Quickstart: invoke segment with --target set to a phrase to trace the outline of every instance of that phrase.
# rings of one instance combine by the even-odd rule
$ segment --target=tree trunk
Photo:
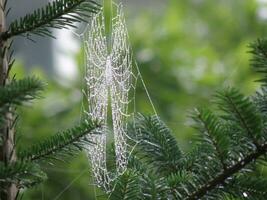
[[[4,124],[0,128],[0,137],[1,135],[3,141],[0,147],[0,161],[7,165],[8,164],[16,161],[16,157],[14,145],[14,138],[13,117],[10,111],[7,115],[6,113],[6,119]],[[8,71],[7,50],[8,41],[5,41],[1,40],[0,43],[0,86],[2,87],[6,85],[8,81]],[[0,192],[0,200],[15,200],[18,192],[18,190],[15,184],[2,184],[4,185],[0,185],[2,190]],[[5,31],[6,29],[6,20],[4,11],[2,10],[5,0],[0,0],[1,7],[0,10],[0,31],[1,33]]]

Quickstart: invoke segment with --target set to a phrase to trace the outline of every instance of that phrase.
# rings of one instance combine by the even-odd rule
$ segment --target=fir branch
[[[93,145],[88,136],[90,134],[103,134],[98,132],[98,128],[102,125],[98,122],[89,120],[88,121],[81,124],[81,125],[57,134],[50,137],[45,140],[40,142],[25,150],[19,151],[19,156],[21,160],[28,160],[36,162],[46,160],[62,160],[66,156],[72,155],[84,149],[89,145]]]
[[[241,128],[242,132],[245,132],[247,136],[253,140],[255,146],[257,146],[259,140],[262,136],[262,120],[257,108],[256,107],[249,98],[246,97],[237,90],[233,88],[229,88],[231,89],[226,89],[220,92],[218,92],[216,96],[218,99],[217,103],[218,103],[220,109],[226,113],[223,117],[227,120],[230,121],[235,122],[237,126]]]
[[[44,83],[37,79],[33,77],[28,77],[30,78],[25,78],[21,80],[12,80],[8,85],[0,87],[0,125],[5,121],[6,117],[6,113],[10,112],[10,107],[15,105],[16,106],[23,104],[25,102],[30,101],[36,98],[40,97],[40,93],[44,88]]]
[[[167,187],[165,183],[164,177],[159,178],[159,174],[155,173],[154,173],[153,169],[141,160],[136,156],[132,154],[131,154],[129,158],[128,165],[127,167],[137,173],[139,177],[140,181],[142,197],[141,199],[147,200],[158,199],[167,199],[166,192]]]
[[[210,111],[206,109],[198,109],[192,117],[196,121],[197,125],[197,127],[202,134],[200,138],[200,142],[203,143],[211,145],[214,149],[218,158],[223,166],[225,169],[227,165],[226,160],[228,156],[230,143],[228,136],[224,128],[224,127],[219,118]]]
[[[256,72],[260,73],[260,74],[264,77],[258,80],[258,81],[263,83],[263,85],[267,85],[267,40],[265,39],[258,39],[257,41],[250,45],[250,52],[253,56],[253,58],[251,60],[251,65]]]
[[[188,172],[184,170],[182,170],[175,173],[173,173],[166,177],[167,187],[168,193],[175,199],[183,199],[183,196],[187,195],[183,193],[186,191],[183,189],[186,187],[187,183],[191,181],[193,177],[192,178],[192,173]]]
[[[142,174],[146,173],[147,169],[148,171],[148,166],[143,163],[135,154],[131,154],[129,157],[128,163],[127,167],[134,170],[135,171],[137,171],[141,173]]]
[[[11,163],[7,165],[2,162],[0,162],[0,184],[4,183],[5,184],[9,184],[14,183],[20,188],[31,187],[40,183],[46,180],[47,179],[46,175],[40,168],[37,164],[29,162],[21,162]]]
[[[155,166],[158,170],[158,172],[165,173],[169,173],[174,172],[180,168],[182,168],[181,163],[182,157],[183,159],[183,154],[180,150],[175,139],[172,134],[169,128],[160,120],[158,116],[146,116],[139,114],[136,118],[134,125],[128,130],[128,134],[137,141],[140,141],[137,146],[137,150],[140,155],[147,163]]]
[[[110,199],[113,200],[119,200],[117,199],[124,200],[141,200],[141,195],[140,180],[138,175],[135,171],[131,170],[127,170],[125,173],[118,177],[118,178],[115,183],[115,186],[113,191],[111,194]]]
[[[253,173],[247,173],[249,174],[244,174],[240,176],[234,178],[232,182],[227,186],[227,190],[235,196],[244,196],[244,193],[246,198],[258,200],[266,200],[267,198],[267,190],[266,192],[267,184],[267,180],[265,176],[263,175],[257,175]]]
[[[141,157],[141,160],[130,159],[128,167],[138,171],[139,177],[141,183],[142,199],[162,198],[154,195],[155,188],[159,188],[165,199],[185,199],[189,200],[204,199],[223,199],[227,200],[240,199],[266,199],[266,187],[267,181],[254,179],[247,173],[252,171],[260,161],[266,162],[267,154],[266,130],[267,118],[267,108],[265,104],[267,101],[266,88],[263,87],[262,91],[258,93],[251,99],[245,96],[235,89],[227,89],[217,93],[217,100],[220,115],[217,116],[210,111],[205,109],[198,110],[194,118],[201,133],[199,142],[192,152],[184,155],[177,147],[177,143],[175,139],[171,137],[171,131],[155,116],[151,117],[139,116],[135,122],[134,127],[128,134],[139,142],[134,156]],[[256,52],[262,56],[267,56],[261,52]],[[113,195],[117,195],[115,190]],[[249,178],[242,178],[246,176]]]
[[[12,37],[19,35],[26,35],[27,37],[32,34],[43,36],[48,36],[53,37],[52,32],[49,28],[53,28],[60,29],[67,27],[75,27],[74,23],[84,21],[83,17],[90,17],[90,14],[95,13],[100,9],[99,4],[92,0],[55,0],[44,7],[36,10],[32,13],[22,17],[18,20],[11,22],[9,29],[0,36],[1,40],[6,40]]]
[[[267,87],[263,87],[258,91],[257,91],[255,95],[253,97],[253,101],[260,112],[263,116],[267,117]]]
[[[20,105],[24,102],[32,100],[38,97],[40,97],[40,93],[44,88],[44,84],[39,80],[33,77],[29,77],[31,78],[27,78],[20,80],[14,80],[9,84],[5,86],[0,87],[0,109],[2,109],[11,105]]]
[[[142,198],[140,199],[145,200],[164,199],[168,199],[168,196],[166,192],[167,190],[167,188],[164,177],[159,178],[157,174],[152,172],[148,172],[150,171],[148,169],[147,172],[141,176],[140,177],[141,184]]]
[[[199,199],[203,197],[210,191],[214,189],[220,185],[224,184],[226,180],[234,175],[244,168],[249,164],[253,162],[259,158],[260,157],[266,154],[267,150],[267,144],[263,144],[265,145],[258,146],[256,151],[252,153],[251,153],[241,160],[239,161],[235,164],[229,167],[225,170],[219,174],[213,179],[207,182],[201,186],[195,191],[187,197],[184,199],[188,200],[192,200]]]

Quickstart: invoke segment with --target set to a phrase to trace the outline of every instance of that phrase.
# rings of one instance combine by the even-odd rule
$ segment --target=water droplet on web
[[[248,196],[249,195],[245,192],[243,192],[243,195],[246,199]]]

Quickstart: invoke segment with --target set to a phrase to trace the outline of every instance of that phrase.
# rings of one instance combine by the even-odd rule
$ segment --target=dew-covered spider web
[[[106,37],[106,32],[104,11],[101,10],[93,16],[83,37],[85,46],[86,84],[86,97],[88,102],[88,106],[85,110],[86,115],[94,120],[101,120],[104,125],[97,131],[105,134],[94,134],[87,137],[95,144],[88,147],[88,156],[90,160],[95,184],[103,188],[107,191],[111,191],[110,184],[116,177],[124,172],[127,166],[128,155],[131,150],[127,142],[130,139],[127,135],[126,131],[128,118],[133,116],[133,111],[129,112],[128,105],[134,100],[135,86],[140,75],[137,65],[133,62],[131,50],[128,40],[128,34],[125,22],[122,5],[115,5],[116,10],[115,14],[112,18],[112,31],[110,37]],[[110,173],[107,168],[107,157],[106,152],[107,134],[111,131],[114,135],[114,142],[116,162],[116,173]],[[133,70],[134,65],[137,69],[134,74]],[[110,120],[111,126],[108,125]],[[152,102],[151,104],[155,112]],[[148,93],[149,100],[151,100]]]

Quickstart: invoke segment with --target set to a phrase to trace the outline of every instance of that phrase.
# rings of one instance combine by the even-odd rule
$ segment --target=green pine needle
[[[127,170],[125,173],[120,176],[119,176],[114,185],[114,189],[110,197],[111,200],[141,200],[141,193],[140,180],[138,175],[135,171],[131,170]]]
[[[253,101],[255,102],[256,106],[260,112],[263,116],[267,117],[267,87],[262,87],[261,90],[257,91],[255,95],[253,97]]]
[[[239,190],[236,186],[241,186],[241,181],[240,176],[250,171],[257,161],[264,161],[267,150],[267,142],[259,143],[253,148],[244,148],[245,145],[253,145],[255,139],[254,135],[260,134],[254,131],[248,134],[248,130],[257,130],[258,124],[253,121],[249,116],[258,117],[262,120],[264,120],[251,100],[243,96],[236,90],[227,89],[218,94],[220,112],[225,114],[218,116],[206,109],[198,109],[193,117],[200,132],[199,138],[199,142],[191,152],[181,154],[181,150],[177,150],[177,142],[172,136],[170,130],[161,122],[157,116],[148,116],[138,115],[133,127],[129,129],[129,135],[139,141],[136,151],[130,157],[128,167],[137,173],[140,181],[142,195],[142,199],[171,199],[192,200],[204,198],[215,200],[220,199],[231,199],[237,196],[230,195],[233,190],[238,191],[241,196],[240,191],[247,191],[247,194],[251,196],[255,195],[256,199],[265,199],[265,194],[262,190],[261,185],[258,185],[251,180],[246,186],[244,181],[242,186],[243,190]],[[121,193],[115,190],[112,193],[113,197]],[[155,190],[160,191],[160,195],[155,194]],[[123,184],[123,181],[118,180],[118,183]],[[247,141],[244,145],[242,141]],[[263,180],[262,185],[266,185]],[[232,190],[227,187],[228,185]],[[254,185],[254,188],[250,184]]]
[[[251,65],[255,71],[262,75],[263,77],[257,81],[264,83],[263,84],[263,85],[267,85],[267,40],[265,39],[258,39],[257,41],[250,45],[250,52],[253,56],[253,58],[251,60]]]
[[[18,151],[19,157],[22,160],[28,160],[37,162],[40,161],[47,161],[60,160],[60,161],[64,159],[64,157],[73,155],[82,150],[87,148],[89,144],[90,145],[94,145],[90,140],[89,134],[103,134],[98,132],[98,128],[102,125],[98,122],[90,120],[83,123],[79,126],[73,128],[56,134],[40,142],[25,150]]]
[[[44,83],[39,80],[39,79],[32,77],[28,78],[25,78],[21,80],[13,80],[8,84],[5,86],[1,86],[0,89],[0,125],[5,121],[7,113],[10,112],[10,107],[14,106],[18,106],[24,103],[32,100],[39,97],[41,92],[44,88]]]
[[[40,97],[40,93],[44,88],[44,83],[42,82],[38,79],[34,77],[29,77],[31,78],[25,78],[21,80],[15,80],[11,81],[8,85],[0,87],[0,108],[2,108],[2,109],[11,105],[20,105],[24,102],[32,100],[36,98]]]
[[[90,15],[97,12],[100,8],[99,4],[94,1],[90,0],[55,0],[44,7],[36,10],[32,13],[20,18],[21,19],[11,22],[8,30],[1,35],[1,38],[4,40],[19,35],[26,36],[28,37],[33,34],[36,35],[53,37],[52,33],[51,28],[61,29],[67,27],[75,27],[77,22],[85,21],[84,17],[90,17]]]
[[[152,164],[157,168],[159,172],[163,172],[164,174],[173,172],[183,167],[180,165],[183,155],[183,154],[180,150],[175,139],[172,134],[169,128],[156,116],[146,116],[139,114],[136,118],[134,125],[130,128],[128,134],[136,140],[141,142],[137,146],[137,150],[140,155],[148,164]]]
[[[236,89],[232,88],[230,88],[217,93],[217,97],[218,101],[217,102],[221,110],[225,112],[224,118],[229,121],[233,123],[235,123],[236,127],[240,129],[240,131],[244,133],[249,137],[254,140],[256,146],[259,140],[262,136],[262,119],[260,114],[256,106],[250,99],[246,97],[242,94]]]
[[[228,187],[229,191],[232,191],[233,194],[235,194],[235,196],[243,196],[245,195],[248,199],[263,200],[267,199],[267,190],[266,192],[267,184],[267,179],[263,176],[260,175],[256,176],[251,173],[246,175],[241,175],[240,177],[236,177],[233,181]]]
[[[1,162],[0,163],[0,187],[1,185],[2,184],[7,185],[5,184],[15,183],[19,188],[32,187],[46,180],[47,178],[46,174],[43,172],[37,164],[30,162],[20,162],[12,163],[7,165]]]
[[[226,160],[228,157],[230,143],[228,135],[226,131],[222,122],[217,116],[207,109],[197,109],[194,114],[193,119],[196,121],[197,125],[196,125],[199,130],[201,134],[200,138],[200,142],[212,146],[223,167],[226,167]]]

